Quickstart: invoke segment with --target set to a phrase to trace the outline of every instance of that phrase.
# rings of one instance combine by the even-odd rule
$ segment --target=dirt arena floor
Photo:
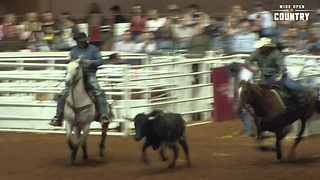
[[[242,137],[236,133],[242,129],[241,120],[232,120],[230,121],[187,127],[187,138],[190,148],[190,155],[192,162],[192,167],[185,166],[184,155],[181,147],[179,160],[176,169],[167,169],[168,162],[161,162],[158,152],[148,149],[150,164],[146,165],[140,162],[140,153],[142,142],[135,142],[132,137],[119,137],[109,136],[107,140],[106,158],[100,158],[98,154],[99,149],[98,147],[100,136],[91,135],[88,142],[89,160],[85,161],[82,160],[82,153],[78,154],[75,166],[69,166],[69,156],[70,152],[66,142],[66,135],[52,134],[8,133],[0,133],[0,179],[3,180],[49,180],[53,179],[58,180],[82,180],[86,179],[93,180],[97,179],[106,180],[196,180],[200,179],[207,180],[320,180],[320,175],[319,171],[320,165],[320,136],[315,136],[304,139],[298,147],[296,153],[295,159],[288,164],[286,156],[292,141],[288,140],[283,143],[284,158],[285,162],[279,163],[276,159],[275,152],[264,152],[257,150],[256,142],[254,138],[248,137]]]

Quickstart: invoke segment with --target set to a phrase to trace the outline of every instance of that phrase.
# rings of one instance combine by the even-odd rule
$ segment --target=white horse
[[[69,91],[64,108],[64,118],[66,122],[67,141],[70,148],[72,152],[71,155],[71,165],[73,165],[75,161],[77,152],[80,144],[82,145],[83,155],[84,160],[88,159],[87,148],[87,138],[89,134],[90,130],[90,126],[93,121],[97,115],[95,104],[85,89],[83,78],[83,74],[82,69],[79,63],[81,60],[72,60],[67,67],[67,73],[65,81],[70,87]],[[104,153],[106,135],[108,128],[108,124],[102,124],[102,137],[100,145],[100,156],[103,157]],[[72,140],[72,132],[74,132],[74,140]],[[81,142],[81,130],[83,133]]]

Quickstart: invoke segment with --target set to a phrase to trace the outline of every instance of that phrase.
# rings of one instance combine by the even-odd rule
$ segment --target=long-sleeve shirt
[[[137,44],[132,41],[131,42],[119,41],[120,42],[116,42],[113,47],[114,52],[115,51],[126,52],[136,52],[137,50],[136,45]]]
[[[96,46],[89,44],[88,45],[86,48],[80,48],[79,46],[75,46],[70,52],[69,57],[72,61],[72,59],[77,59],[86,60],[88,59],[91,60],[91,64],[90,65],[86,65],[82,63],[81,64],[82,69],[85,74],[95,74],[99,66],[103,64],[103,61],[99,50]]]
[[[259,38],[257,34],[253,33],[239,33],[235,35],[232,40],[232,50],[235,52],[241,52],[245,53],[252,52],[256,50],[257,49],[253,47],[253,45]]]
[[[145,46],[146,42],[142,42],[137,44],[136,47],[136,49],[137,47],[136,52],[146,53],[150,53],[153,52],[157,50],[157,46],[155,42],[153,41],[150,42],[146,45]]]
[[[252,53],[246,61],[245,64],[248,65],[249,65],[254,62],[257,62],[259,69],[260,67],[261,75],[264,76],[269,76],[277,73],[284,74],[286,69],[284,63],[284,57],[282,53],[278,50],[277,49],[273,49],[268,55],[263,55],[260,50],[260,48]]]

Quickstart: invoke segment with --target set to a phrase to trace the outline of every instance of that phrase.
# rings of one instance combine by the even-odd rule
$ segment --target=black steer
[[[179,152],[179,149],[176,143],[178,141],[183,148],[187,158],[188,165],[190,165],[189,153],[189,149],[185,137],[185,130],[186,124],[181,115],[182,114],[170,113],[165,113],[160,110],[155,110],[149,114],[141,113],[135,116],[134,121],[135,131],[136,133],[134,139],[139,142],[142,138],[146,137],[146,140],[143,146],[142,151],[142,161],[146,163],[148,162],[145,150],[151,145],[155,151],[160,148],[160,154],[164,162],[168,158],[164,156],[164,151],[167,146],[174,151],[174,158],[172,162],[167,168],[173,168],[175,167]]]

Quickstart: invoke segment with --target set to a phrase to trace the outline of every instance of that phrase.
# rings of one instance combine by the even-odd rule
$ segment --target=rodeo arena
[[[31,9],[27,2],[21,2],[20,10],[15,11],[12,6],[20,3],[7,1],[0,2],[0,47],[0,179],[95,179],[136,180],[191,179],[244,180],[263,179],[318,180],[320,176],[317,171],[320,166],[320,13],[319,2],[310,1],[308,5],[296,4],[281,5],[273,3],[250,1],[250,4],[230,2],[227,11],[212,13],[205,9],[206,3],[174,4],[168,2],[156,8],[149,3],[116,5],[104,2],[83,1],[74,7],[87,6],[87,12],[73,12],[71,7],[66,11],[59,10],[61,0],[52,1],[48,12],[42,1],[42,11],[36,8],[28,11],[22,8]],[[293,93],[280,85],[261,84],[265,65],[269,70],[285,68],[281,80],[292,79],[308,89],[303,96],[305,102],[295,101],[300,92]],[[85,67],[97,67],[96,75],[107,105],[108,113],[105,117],[98,107],[99,101],[95,93],[87,87]],[[62,126],[51,126],[52,118],[56,116],[58,99],[65,87],[69,87],[64,108]],[[255,54],[262,51],[263,47],[267,47],[279,53],[268,64],[253,58],[261,58],[267,61],[269,57]],[[72,54],[84,41],[86,49],[76,59]],[[85,53],[90,53],[96,49],[95,59],[84,59]],[[96,65],[92,63],[97,59],[104,63]],[[257,71],[251,70],[250,65],[259,67]],[[266,113],[260,113],[264,107]],[[83,64],[89,61],[89,66]]]

